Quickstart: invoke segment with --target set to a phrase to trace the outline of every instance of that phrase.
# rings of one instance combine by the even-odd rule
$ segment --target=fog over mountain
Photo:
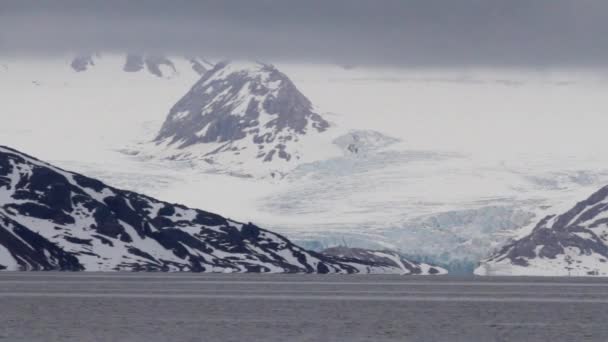
[[[159,53],[200,54],[264,60],[352,64],[449,67],[454,66],[559,67],[566,68],[605,67],[608,60],[608,40],[603,33],[608,30],[608,23],[605,19],[608,3],[601,0],[574,1],[562,0],[516,1],[510,0],[455,0],[451,1],[429,0],[387,0],[379,2],[359,0],[307,1],[246,0],[206,1],[183,0],[170,2],[153,0],[119,1],[30,1],[5,0],[0,5],[0,54],[57,54],[69,51],[126,50]]]

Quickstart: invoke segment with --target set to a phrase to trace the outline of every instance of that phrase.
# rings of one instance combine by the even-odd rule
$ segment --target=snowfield
[[[561,212],[608,182],[608,159],[603,152],[604,129],[608,124],[608,83],[605,75],[576,72],[526,72],[514,70],[430,70],[348,69],[327,65],[275,64],[313,104],[314,110],[330,123],[330,128],[300,148],[304,159],[281,179],[258,177],[236,177],[227,172],[215,173],[195,160],[162,160],[132,155],[155,138],[173,105],[188,92],[199,77],[186,59],[172,59],[177,71],[172,77],[158,77],[149,73],[124,73],[124,56],[101,56],[94,66],[81,73],[70,68],[70,57],[44,60],[0,60],[0,80],[3,108],[0,141],[63,167],[101,179],[110,185],[223,214],[235,220],[249,220],[285,235],[304,246],[320,250],[346,242],[350,246],[396,249],[404,253],[446,264],[461,260],[473,265],[511,239],[527,235],[542,216]]]

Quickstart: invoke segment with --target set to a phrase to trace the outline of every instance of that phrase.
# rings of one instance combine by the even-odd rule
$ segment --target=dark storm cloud
[[[80,0],[32,1],[0,0],[0,53],[54,54],[70,51],[123,50],[165,53],[198,54],[205,56],[342,63],[394,64],[416,66],[450,66],[454,65],[604,67],[608,60],[608,0],[377,0],[307,0],[291,1],[287,0],[159,1],[84,1]]]

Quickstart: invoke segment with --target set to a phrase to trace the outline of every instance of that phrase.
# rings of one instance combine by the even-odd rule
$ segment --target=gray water
[[[464,278],[442,277],[277,275],[230,275],[131,273],[0,273],[0,341],[468,341],[608,341],[608,280],[567,278]]]

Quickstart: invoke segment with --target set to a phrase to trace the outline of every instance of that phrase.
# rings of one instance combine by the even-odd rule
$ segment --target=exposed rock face
[[[351,260],[357,264],[368,262],[371,268],[366,273],[395,273],[393,269],[400,269],[402,274],[421,275],[434,275],[447,274],[446,270],[442,268],[422,263],[418,263],[408,260],[397,252],[385,250],[380,251],[358,248],[351,248],[342,246],[329,248],[323,251],[323,254],[348,260]],[[386,270],[389,272],[382,272]]]
[[[127,72],[138,72],[144,69],[144,66],[152,74],[158,77],[169,77],[178,71],[172,61],[165,57],[150,55],[151,56],[130,54],[126,58],[125,64],[123,70]]]
[[[329,127],[329,123],[313,111],[311,102],[298,90],[288,77],[271,65],[256,63],[237,63],[221,62],[203,76],[181,100],[172,108],[155,141],[175,148],[177,155],[195,145],[207,144],[208,148],[203,150],[203,157],[213,160],[222,153],[233,154],[252,154],[253,158],[267,163],[279,159],[287,162],[301,158],[295,146],[302,136],[323,132]]]
[[[144,66],[144,61],[143,56],[139,55],[129,54],[126,57],[125,66],[124,64],[123,70],[126,72],[137,72],[143,70]]]
[[[562,215],[546,217],[540,221],[529,235],[505,245],[501,250],[486,260],[485,259],[475,273],[482,275],[574,275],[580,276],[587,275],[599,275],[608,276],[608,187],[604,187]]]
[[[10,268],[14,270],[60,270],[79,271],[85,269],[76,256],[66,252],[39,234],[27,228],[0,211],[0,248],[4,248],[9,253],[5,253],[4,258],[0,258],[0,270]],[[10,259],[7,257],[10,252]]]
[[[86,71],[89,67],[91,67],[95,65],[93,58],[93,55],[81,55],[83,56],[78,56],[74,58],[71,64],[72,69],[78,72]]]
[[[157,55],[135,54],[130,53],[125,56],[123,71],[130,73],[141,72],[145,71],[150,73],[155,76],[162,78],[170,78],[176,75],[179,71],[172,58]],[[96,65],[96,60],[100,58],[101,54],[85,54],[74,57],[70,65],[75,72],[84,72],[92,68]],[[214,66],[209,62],[203,59],[196,57],[188,57],[186,59],[192,68],[197,74],[201,75]]]
[[[260,228],[250,223],[246,224],[236,222],[215,214],[161,201],[139,194],[110,187],[97,180],[63,170],[6,147],[0,147],[0,269],[17,270],[82,270],[91,271],[136,270],[214,272],[259,272],[352,273],[377,271],[373,262],[330,256],[308,251],[295,245],[282,236]],[[385,273],[386,265],[378,265]]]

